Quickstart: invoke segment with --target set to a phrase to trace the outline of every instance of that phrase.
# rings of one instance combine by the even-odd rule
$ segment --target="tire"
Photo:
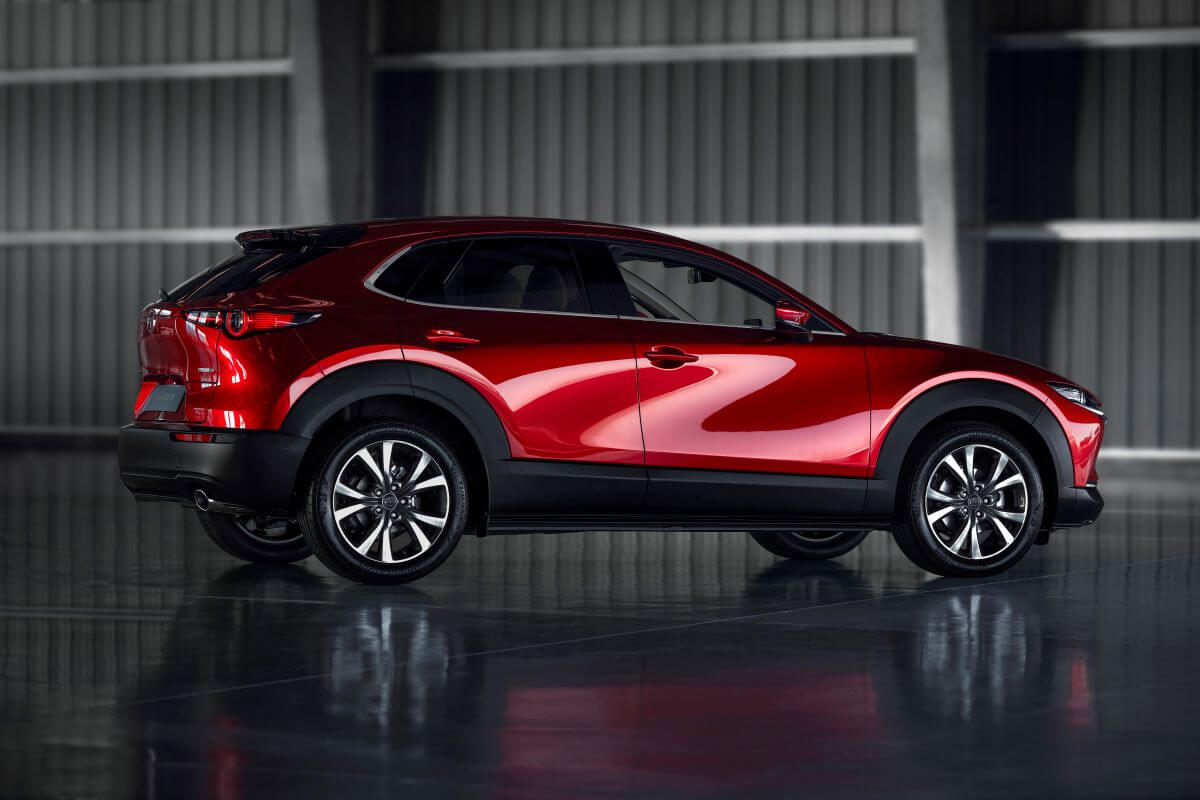
[[[1006,430],[982,423],[958,423],[938,430],[901,485],[893,536],[902,550],[918,567],[946,577],[983,577],[1005,571],[1024,557],[1041,527],[1044,505],[1044,492],[1037,466],[1028,450]]]
[[[762,547],[773,554],[784,558],[808,560],[822,560],[836,558],[849,552],[858,546],[868,535],[869,531],[828,532],[824,531],[772,531],[751,533],[751,537]]]
[[[311,553],[299,527],[294,521],[274,520],[273,524],[260,526],[259,521],[252,515],[237,515],[213,513],[197,510],[200,523],[211,540],[227,553],[244,561],[255,563],[290,563],[307,558]]]
[[[410,582],[426,575],[447,559],[461,538],[468,519],[468,484],[461,460],[436,430],[423,425],[395,422],[372,422],[350,429],[334,442],[307,486],[299,518],[305,540],[324,565],[342,577],[364,583],[393,584]],[[378,479],[395,468],[383,483]]]

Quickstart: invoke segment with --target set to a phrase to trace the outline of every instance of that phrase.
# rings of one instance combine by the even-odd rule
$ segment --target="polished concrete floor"
[[[592,534],[469,539],[437,573],[409,588],[358,587],[336,578],[313,560],[289,568],[244,567],[211,546],[188,511],[164,504],[136,505],[119,486],[110,453],[0,449],[0,665],[0,793],[14,797],[395,797],[768,796],[1179,797],[1200,795],[1200,480],[1173,467],[1133,469],[1103,482],[1110,505],[1097,526],[1054,538],[1006,575],[974,582],[939,579],[913,568],[882,533],[836,563],[786,563],[767,555],[741,534]]]

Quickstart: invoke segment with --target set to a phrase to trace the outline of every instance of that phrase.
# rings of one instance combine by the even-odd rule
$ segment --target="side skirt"
[[[886,517],[761,517],[642,514],[609,515],[515,514],[492,514],[487,517],[486,532],[501,534],[577,532],[592,531],[672,531],[695,532],[727,531],[860,530],[888,530],[892,521]]]

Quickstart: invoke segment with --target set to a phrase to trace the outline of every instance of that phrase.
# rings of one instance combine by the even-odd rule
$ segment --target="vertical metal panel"
[[[0,308],[5,316],[0,347],[0,373],[6,376],[0,395],[0,426],[114,426],[127,419],[137,387],[136,318],[141,307],[156,296],[160,287],[172,287],[189,275],[237,250],[232,241],[227,245],[137,245],[0,247]]]
[[[993,54],[990,66],[988,209],[992,221],[1055,218],[1120,219],[1194,219],[1200,215],[1200,175],[1197,171],[1197,113],[1200,108],[1200,47],[1126,50]],[[1196,368],[1200,338],[1193,320],[1200,266],[1195,245],[1187,243],[1117,242],[1102,244],[993,245],[988,251],[989,295],[988,344],[1076,378],[1100,392],[1110,414],[1108,442],[1117,446],[1193,448],[1200,444]],[[1195,24],[1200,4],[1076,3],[1068,7],[1052,4],[1039,12],[1032,3],[1005,8],[1004,29]]]
[[[1200,301],[1200,245],[1189,243],[1120,243],[994,244],[988,247],[988,348],[1040,364],[1079,381],[1100,394],[1110,419],[1106,439],[1111,446],[1194,448],[1200,446],[1200,332],[1200,319],[1192,311]]]
[[[407,0],[382,4],[381,42],[385,52],[412,52],[430,50],[512,49],[532,47],[568,47],[758,41],[793,39],[907,35],[913,33],[913,0],[673,0],[578,0],[569,3],[556,0],[440,0]]]
[[[287,56],[288,1],[282,0],[106,0],[102,2],[57,2],[53,0],[7,0],[0,4],[0,69],[14,69],[272,58]]]
[[[1190,25],[1200,19],[1200,5],[1193,0],[983,0],[987,3],[991,28],[996,31],[1034,31],[1072,29],[1118,29],[1161,26]]]
[[[383,124],[377,133],[380,174],[393,174],[393,162],[429,148],[423,183],[380,184],[377,211],[383,214],[411,213],[414,207],[431,214],[536,214],[645,224],[914,223],[912,104],[897,102],[896,95],[911,98],[912,67],[906,58],[747,64],[743,62],[453,71],[435,76],[430,108],[417,110],[426,127]],[[378,101],[388,106],[404,105],[418,94],[404,86],[431,78],[421,72],[387,75]]]

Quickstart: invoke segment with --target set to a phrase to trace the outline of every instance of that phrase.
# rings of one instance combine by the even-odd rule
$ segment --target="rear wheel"
[[[459,458],[436,430],[409,423],[375,422],[348,431],[332,447],[321,468],[313,475],[300,516],[301,528],[314,553],[328,568],[348,579],[371,583],[405,583],[421,577],[439,566],[455,548],[467,524],[467,478]]]
[[[256,563],[289,563],[307,558],[311,553],[298,525],[294,521],[264,518],[252,514],[236,515],[197,511],[200,522],[210,539],[230,555],[245,561]]]
[[[761,546],[773,554],[784,558],[814,560],[836,558],[849,552],[858,546],[868,535],[869,531],[795,531],[775,532],[752,532],[751,537]]]
[[[938,432],[906,480],[892,533],[899,546],[914,563],[930,572],[950,577],[981,577],[1004,571],[1021,559],[1032,544],[1042,522],[1044,494],[1037,466],[1027,449],[1006,430],[980,423],[957,423]]]

